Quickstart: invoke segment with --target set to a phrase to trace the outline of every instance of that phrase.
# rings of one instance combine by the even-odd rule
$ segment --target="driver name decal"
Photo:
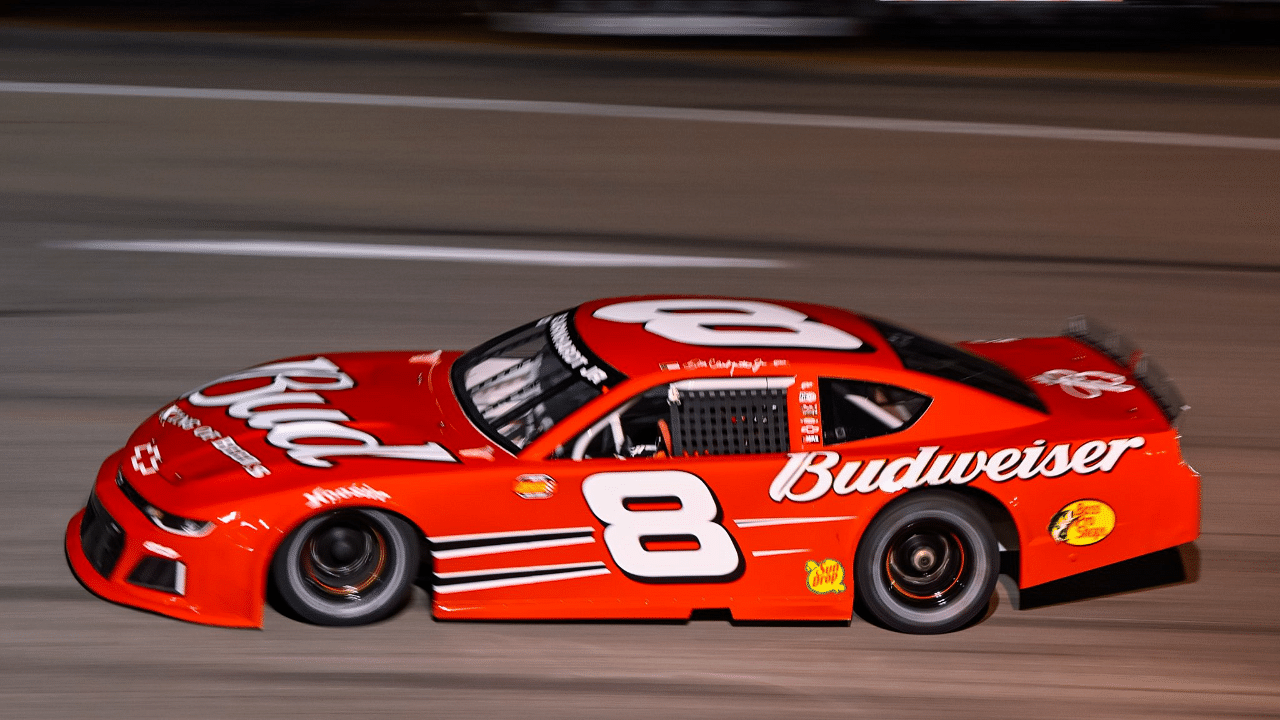
[[[333,467],[333,457],[374,457],[442,462],[458,462],[446,449],[435,443],[393,446],[384,445],[372,434],[340,423],[353,421],[346,413],[330,407],[262,409],[281,405],[308,405],[327,406],[328,401],[315,390],[339,391],[353,388],[356,382],[329,359],[319,357],[309,360],[279,362],[248,369],[219,379],[185,396],[187,402],[200,407],[226,407],[228,416],[244,420],[249,427],[267,430],[266,442],[285,451],[292,460],[306,466],[324,468]],[[266,385],[220,394],[206,392],[220,385],[255,379],[270,379]],[[341,442],[323,445],[325,440]]]
[[[582,377],[592,384],[598,386],[609,378],[608,372],[595,364],[576,346],[570,334],[567,313],[555,316],[550,320],[549,329],[549,334],[553,347],[565,364],[572,369],[577,370]]]
[[[833,491],[837,495],[882,492],[891,493],[927,485],[966,484],[983,476],[995,482],[1005,482],[1015,478],[1026,480],[1038,477],[1055,478],[1071,472],[1084,475],[1100,472],[1109,473],[1129,450],[1144,447],[1145,437],[1137,436],[1106,441],[1094,440],[1075,445],[1062,443],[1048,447],[1045,440],[1038,440],[1029,447],[1001,449],[991,453],[984,451],[939,454],[940,446],[921,446],[915,456],[847,461],[840,465],[842,459],[839,453],[832,451],[791,453],[787,463],[772,481],[769,494],[773,501],[811,502]]]

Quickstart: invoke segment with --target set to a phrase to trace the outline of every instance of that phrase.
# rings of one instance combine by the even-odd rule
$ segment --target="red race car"
[[[1182,460],[1174,420],[1183,402],[1164,374],[1120,336],[1074,320],[1065,336],[947,344],[873,318],[830,307],[792,302],[665,296],[597,300],[515,329],[470,351],[343,353],[285,359],[228,375],[183,396],[148,419],[102,466],[87,505],[68,524],[64,545],[73,572],[89,590],[105,599],[199,623],[259,627],[269,592],[286,612],[314,624],[353,625],[384,619],[404,605],[416,580],[429,583],[434,614],[441,618],[685,618],[698,609],[726,609],[738,620],[850,620],[856,595],[884,626],[910,633],[944,633],[972,623],[988,606],[1004,552],[1015,553],[1018,584],[1033,586],[1195,540],[1199,530],[1199,476]]]

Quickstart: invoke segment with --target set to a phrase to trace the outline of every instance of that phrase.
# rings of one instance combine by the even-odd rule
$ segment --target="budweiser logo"
[[[1111,472],[1127,451],[1145,446],[1145,437],[1138,436],[1111,440],[1092,440],[1075,445],[1064,443],[1048,446],[1044,440],[1037,440],[1030,446],[985,452],[940,453],[940,446],[922,446],[914,456],[846,461],[835,451],[791,453],[788,461],[772,482],[769,494],[773,501],[811,502],[833,491],[837,495],[882,492],[891,493],[925,485],[966,484],[983,476],[995,482],[1004,482],[1016,478],[1025,480],[1040,477],[1058,477],[1070,472],[1085,475],[1097,472]]]
[[[333,465],[331,458],[359,456],[440,462],[457,462],[442,446],[430,442],[419,445],[383,445],[378,438],[369,433],[343,424],[353,420],[347,414],[328,405],[328,399],[315,391],[337,392],[355,387],[355,381],[325,357],[308,360],[279,362],[245,370],[222,378],[186,396],[187,401],[197,407],[225,407],[230,417],[244,420],[250,428],[267,430],[266,442],[285,451],[292,460],[306,466],[326,468]],[[258,382],[255,387],[224,393],[210,392],[211,388],[242,381]]]

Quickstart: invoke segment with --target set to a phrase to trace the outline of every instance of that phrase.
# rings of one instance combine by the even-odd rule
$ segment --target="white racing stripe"
[[[736,526],[740,528],[762,527],[769,526],[834,522],[856,519],[857,516],[829,516],[825,517],[793,517],[771,518],[740,519],[733,521]]]
[[[809,552],[811,551],[806,548],[798,548],[796,549],[764,550],[752,551],[753,557],[766,557],[797,554]]]
[[[577,267],[726,268],[779,268],[788,266],[785,262],[761,259],[697,256],[504,249],[433,246],[265,240],[90,240],[48,243],[52,247],[87,250],[271,257],[401,260]]]
[[[551,534],[568,534],[572,533],[589,535],[595,532],[595,528],[588,526],[582,527],[558,528],[545,528],[528,530],[462,534],[443,536],[433,536],[426,538],[433,543],[442,543],[472,541],[497,541],[514,538],[533,537]]]
[[[446,594],[516,586],[542,583],[611,574],[609,570],[603,566],[598,568],[548,575],[528,576],[495,580],[481,581],[451,585],[441,585],[433,587],[432,591],[437,594]]]
[[[431,553],[435,559],[449,559],[461,557],[470,557],[594,543],[594,529],[589,527],[557,528],[428,537],[433,546]]]
[[[441,550],[435,550],[431,552],[432,557],[440,560],[457,558],[499,554],[557,547],[563,547],[595,543],[594,537],[587,536],[583,537],[540,540],[518,543],[512,543]]]
[[[1175,132],[1115,130],[1004,123],[965,122],[874,117],[568,102],[314,92],[166,87],[69,83],[0,81],[0,92],[98,96],[317,104],[562,115],[597,117],[839,129],[1009,137],[1033,139],[1120,143],[1264,151],[1280,151],[1280,138],[1274,138]]]
[[[470,582],[442,582],[433,584],[433,591],[437,594],[446,594],[533,584],[611,574],[604,562],[595,562],[497,568],[477,571],[445,572],[436,573],[436,577],[443,581],[473,578]]]
[[[480,570],[445,572],[436,572],[435,576],[440,579],[455,579],[485,577],[503,574],[515,574],[519,573],[532,574],[545,574],[562,573],[590,569],[606,569],[605,563],[601,561],[594,561],[590,562],[546,565],[501,567]]]

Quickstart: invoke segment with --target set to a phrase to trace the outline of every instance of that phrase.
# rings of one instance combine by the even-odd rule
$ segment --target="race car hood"
[[[1090,422],[1117,420],[1140,421],[1167,428],[1168,422],[1156,402],[1134,375],[1132,369],[1123,366],[1090,345],[1069,336],[957,343],[959,347],[991,359],[1014,373],[1019,379],[1036,392],[1052,416],[1060,420]]]
[[[168,497],[170,503],[206,505],[298,487],[308,488],[392,475],[419,475],[460,467],[459,449],[493,453],[488,441],[465,420],[449,388],[448,367],[459,353],[341,353],[285,359],[234,373],[192,391],[156,413],[138,428],[125,448],[122,471],[132,484],[148,486],[143,495]]]

